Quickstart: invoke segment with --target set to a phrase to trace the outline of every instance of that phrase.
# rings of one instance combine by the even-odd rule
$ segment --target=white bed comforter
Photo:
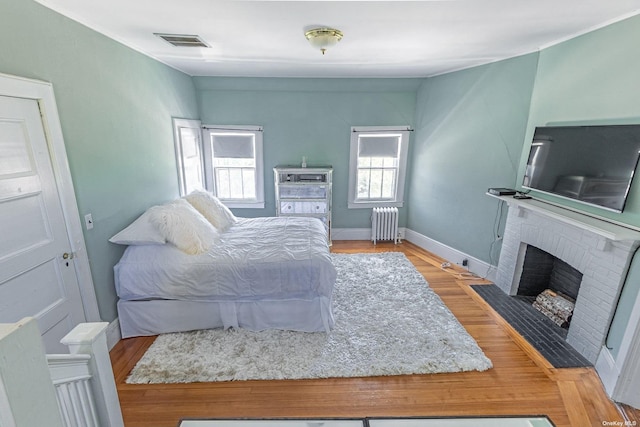
[[[170,244],[160,245],[129,246],[114,269],[116,290],[121,300],[163,299],[203,301],[248,301],[302,299],[311,299],[320,296],[331,297],[336,277],[336,271],[331,261],[324,227],[320,220],[313,218],[279,217],[262,218],[239,218],[237,223],[221,235],[206,254],[188,255]]]

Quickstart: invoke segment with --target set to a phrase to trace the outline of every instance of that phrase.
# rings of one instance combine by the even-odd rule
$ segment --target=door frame
[[[74,268],[77,276],[86,322],[92,322],[101,321],[87,253],[74,189],[66,152],[65,144],[55,99],[52,83],[0,73],[0,95],[37,101],[39,108],[54,175],[59,195],[71,249],[74,253]]]

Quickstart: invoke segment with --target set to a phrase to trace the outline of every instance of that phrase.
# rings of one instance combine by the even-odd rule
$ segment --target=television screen
[[[622,212],[638,162],[640,151],[640,125],[612,125],[608,126],[576,126],[538,127],[535,131],[523,181],[523,187],[571,199],[617,212]]]

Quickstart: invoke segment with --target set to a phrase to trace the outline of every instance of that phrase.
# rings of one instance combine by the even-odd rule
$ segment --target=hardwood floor
[[[111,358],[126,427],[176,427],[181,418],[265,418],[417,416],[546,415],[558,426],[602,426],[609,422],[618,422],[625,426],[624,419],[615,404],[609,400],[595,371],[589,368],[554,369],[467,285],[488,282],[472,277],[456,266],[442,270],[443,260],[407,242],[397,245],[384,243],[375,246],[368,242],[338,241],[333,244],[332,251],[345,253],[391,251],[403,251],[466,329],[475,339],[495,366],[486,372],[311,380],[249,381],[214,383],[142,385],[129,385],[124,382],[129,372],[155,338],[151,337],[121,340],[111,351]]]

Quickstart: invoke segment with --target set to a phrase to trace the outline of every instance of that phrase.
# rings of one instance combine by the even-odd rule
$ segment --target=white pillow
[[[116,244],[129,245],[158,245],[165,244],[166,240],[157,228],[157,227],[150,222],[150,215],[148,210],[141,215],[132,223],[127,227],[109,239],[109,241]]]
[[[217,229],[221,232],[225,231],[230,227],[237,222],[237,219],[231,211],[217,198],[207,191],[196,190],[184,197],[195,209],[199,212]]]
[[[155,225],[168,242],[172,243],[181,250],[192,255],[203,253],[207,251],[214,242],[218,235],[217,230],[196,210],[187,202],[181,198],[170,203],[159,206],[155,206],[149,209],[151,223]]]

